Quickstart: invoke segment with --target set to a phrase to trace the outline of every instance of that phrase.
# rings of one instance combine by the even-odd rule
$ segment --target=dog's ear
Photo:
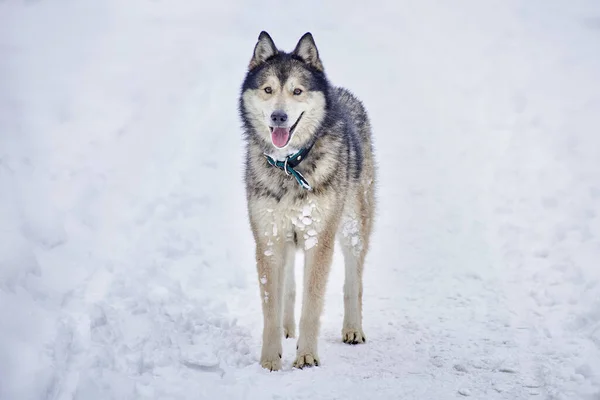
[[[268,33],[263,30],[258,37],[258,41],[254,49],[254,53],[249,65],[249,69],[251,70],[264,62],[271,57],[278,54],[278,51],[272,39]]]
[[[319,71],[323,71],[323,66],[319,56],[317,48],[312,35],[309,31],[302,36],[292,54],[299,57],[303,60],[308,64],[313,67]]]

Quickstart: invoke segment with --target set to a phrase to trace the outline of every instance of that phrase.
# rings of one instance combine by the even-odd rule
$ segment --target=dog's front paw
[[[268,344],[263,346],[260,362],[261,366],[266,369],[270,371],[279,371],[282,367],[282,353],[281,342],[278,346],[271,342]],[[281,340],[279,334],[277,336],[280,342]]]
[[[342,331],[342,339],[344,343],[355,345],[356,344],[366,343],[366,338],[364,332],[360,329],[356,329],[344,328]]]
[[[265,358],[261,359],[260,363],[262,367],[270,371],[277,371],[281,369],[282,367],[282,362],[280,357],[279,356],[275,359],[269,359]]]
[[[295,324],[291,323],[293,324],[284,324],[283,330],[285,339],[286,338],[295,338]]]
[[[300,368],[318,366],[320,362],[318,357],[316,354],[312,354],[308,354],[298,355],[293,365],[296,368]]]

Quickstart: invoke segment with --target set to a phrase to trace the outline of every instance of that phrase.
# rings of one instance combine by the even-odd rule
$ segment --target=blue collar
[[[310,191],[313,189],[300,172],[296,171],[294,168],[298,166],[305,158],[311,149],[313,145],[311,145],[298,151],[297,153],[287,156],[284,161],[276,160],[266,154],[264,154],[267,160],[270,165],[282,170],[288,175],[293,176],[301,187]]]

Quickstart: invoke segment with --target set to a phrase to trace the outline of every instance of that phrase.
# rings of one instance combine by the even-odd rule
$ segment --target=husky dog
[[[304,34],[291,54],[278,50],[269,34],[263,31],[259,35],[241,91],[239,107],[246,140],[245,179],[249,219],[256,245],[256,259],[264,322],[260,365],[270,371],[282,369],[282,336],[295,338],[296,331],[294,313],[295,293],[294,262],[297,249],[304,249],[304,289],[295,367],[301,368],[319,365],[317,343],[327,281],[337,235],[345,258],[343,342],[350,344],[364,343],[366,339],[362,327],[363,267],[371,233],[375,206],[375,168],[372,149],[370,123],[364,107],[348,90],[331,86],[326,77],[321,59],[311,33]]]

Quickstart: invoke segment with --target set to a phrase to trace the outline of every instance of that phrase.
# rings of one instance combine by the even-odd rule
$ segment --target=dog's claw
[[[296,336],[295,333],[295,329],[292,327],[288,327],[284,326],[284,336],[286,339],[289,338],[293,338]]]
[[[360,330],[356,330],[350,329],[348,330],[344,330],[343,334],[342,335],[342,339],[344,343],[354,345],[364,343],[366,343],[366,337],[362,331]]]
[[[319,366],[320,361],[319,360],[318,356],[311,354],[307,354],[303,355],[299,355],[293,365],[296,368],[303,369],[304,367],[308,367]]]
[[[261,361],[261,366],[271,372],[280,370],[282,366],[281,359],[276,359],[278,360],[271,360],[267,361],[265,360]]]

